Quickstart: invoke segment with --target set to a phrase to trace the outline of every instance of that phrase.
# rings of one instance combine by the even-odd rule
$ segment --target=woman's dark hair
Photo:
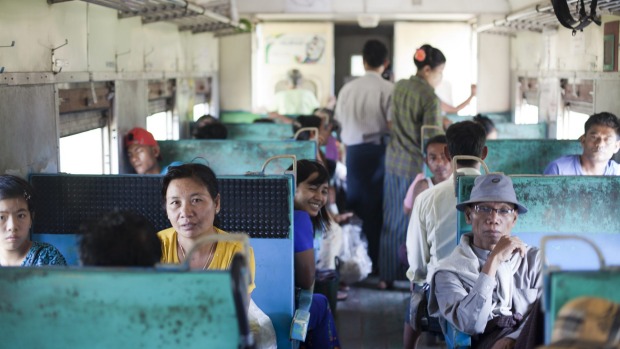
[[[320,129],[322,125],[322,120],[319,116],[311,115],[299,115],[292,124],[293,133],[296,133],[299,129],[307,127],[315,127]],[[310,140],[310,131],[305,131],[298,135],[297,140]]]
[[[341,126],[340,122],[334,119],[334,112],[332,109],[326,108],[316,108],[312,113],[316,115],[317,112],[326,114],[328,117],[328,122],[331,126],[332,128],[332,132],[335,132],[337,136],[336,138],[340,140]]]
[[[161,243],[152,224],[142,215],[129,211],[114,211],[98,217],[86,224],[82,225],[80,229],[82,233],[79,243],[80,253],[80,259],[83,265],[97,266],[152,267],[161,260],[162,254]]]
[[[218,121],[214,121],[214,122],[202,125],[195,128],[193,132],[193,137],[196,139],[226,139],[228,134],[228,130],[224,124]]]
[[[306,181],[313,173],[318,173],[318,176],[309,184],[314,185],[321,185],[328,182],[330,177],[326,168],[322,164],[315,160],[302,159],[297,161],[297,179],[296,177],[297,186]],[[320,210],[318,215],[315,217],[311,217],[311,222],[312,220],[314,230],[328,229],[330,225],[330,221],[326,207],[326,204]],[[293,170],[292,165],[288,170]]]
[[[33,187],[25,180],[19,177],[11,175],[6,174],[4,175],[0,175],[0,200],[19,198],[23,198],[27,201],[28,209],[32,215],[35,210],[35,192]]]
[[[446,59],[442,52],[438,49],[431,46],[432,45],[425,44],[416,50],[414,54],[414,64],[416,65],[417,69],[421,69],[428,65],[431,69],[435,69],[436,67],[446,63]]]
[[[485,130],[486,135],[497,129],[496,128],[494,123],[489,117],[479,114],[477,114],[473,119],[473,121],[479,123]]]
[[[162,201],[165,206],[167,190],[171,182],[176,179],[192,178],[198,181],[204,185],[214,201],[219,194],[219,188],[218,181],[214,172],[206,165],[194,163],[188,163],[177,166],[169,166],[167,174],[163,177],[162,184],[162,189],[161,193],[162,197]],[[220,224],[217,214],[213,223],[217,228]]]

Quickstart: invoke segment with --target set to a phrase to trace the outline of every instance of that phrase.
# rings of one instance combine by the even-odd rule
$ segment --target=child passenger
[[[47,243],[30,241],[30,230],[34,216],[34,209],[35,193],[31,185],[23,179],[12,175],[0,175],[0,230],[2,237],[0,241],[0,266],[32,266],[55,265],[66,265],[65,258],[55,247]]]
[[[447,140],[445,135],[439,135],[433,137],[428,140],[425,146],[424,151],[425,156],[424,161],[433,175],[432,177],[414,181],[409,188],[403,204],[405,214],[410,215],[415,199],[421,192],[434,186],[434,185],[444,181],[451,175],[452,171],[451,164],[444,154],[444,149],[447,145]]]

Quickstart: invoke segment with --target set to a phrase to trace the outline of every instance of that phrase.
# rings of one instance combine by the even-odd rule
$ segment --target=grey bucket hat
[[[502,202],[511,203],[517,206],[517,212],[520,214],[526,213],[528,209],[517,201],[516,196],[511,178],[505,175],[496,173],[484,175],[479,176],[475,179],[473,188],[469,200],[456,205],[456,208],[461,211],[464,211],[469,204],[483,202]]]

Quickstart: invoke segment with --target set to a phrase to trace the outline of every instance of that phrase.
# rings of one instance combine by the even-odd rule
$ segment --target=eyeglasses
[[[500,216],[506,217],[507,216],[511,215],[516,210],[507,208],[502,208],[496,209],[491,207],[478,205],[475,205],[474,208],[475,212],[478,213],[482,214],[489,215],[494,211]]]

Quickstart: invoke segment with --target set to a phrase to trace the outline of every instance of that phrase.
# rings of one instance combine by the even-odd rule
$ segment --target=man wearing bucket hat
[[[429,313],[446,320],[458,330],[472,335],[472,348],[513,348],[518,339],[527,339],[527,333],[520,337],[523,326],[542,290],[541,260],[539,249],[525,245],[517,236],[511,236],[511,231],[517,221],[518,216],[527,212],[527,208],[518,202],[510,177],[501,174],[493,173],[476,178],[469,200],[457,204],[457,210],[465,212],[466,222],[472,225],[472,233],[464,234],[457,248],[446,258],[440,262],[431,282],[431,294],[429,302]]]

